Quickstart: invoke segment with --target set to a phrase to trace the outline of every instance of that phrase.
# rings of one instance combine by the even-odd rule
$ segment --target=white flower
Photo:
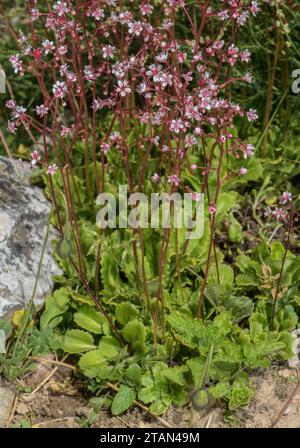
[[[103,150],[104,154],[107,154],[108,153],[110,149],[110,145],[107,143],[105,142],[101,144],[101,149]]]
[[[61,81],[57,81],[53,86],[53,93],[55,98],[64,98],[67,93],[67,86],[65,82]]]
[[[17,126],[15,122],[13,121],[8,121],[7,126],[7,130],[9,133],[16,134]]]
[[[65,55],[67,53],[68,49],[66,45],[61,45],[63,46],[58,47],[57,52],[58,50],[59,55]]]
[[[168,177],[168,181],[171,185],[178,186],[180,185],[181,181],[177,175],[175,174],[172,175]]]
[[[195,202],[199,202],[199,201],[201,198],[201,193],[197,192],[193,192],[192,194],[192,198]]]
[[[44,41],[43,40],[42,45],[44,49],[44,54],[46,55],[50,53],[52,53],[52,52],[55,48],[53,41],[49,41],[48,39]]]
[[[42,104],[43,105],[36,106],[35,109],[36,113],[41,117],[43,117],[48,114],[49,108]]]
[[[239,56],[240,56],[241,61],[244,62],[249,63],[251,58],[251,52],[247,49],[243,51],[241,51]]]
[[[292,201],[292,194],[290,192],[286,191],[280,196],[280,202],[283,206],[284,205]]]
[[[59,0],[54,4],[53,9],[57,14],[60,17],[67,13],[69,10],[66,2],[63,2]]]
[[[38,9],[34,8],[30,9],[31,22],[32,21],[36,21],[39,17],[40,14]]]
[[[40,159],[40,157],[37,151],[35,149],[31,155],[32,157],[31,166],[35,166],[38,162]]]
[[[160,180],[160,176],[156,173],[154,173],[151,177],[152,182],[154,183],[158,183]]]
[[[114,55],[115,49],[116,48],[110,45],[106,45],[108,46],[104,46],[102,49],[103,58],[106,59],[112,59]]]
[[[141,22],[130,22],[128,25],[128,30],[129,34],[132,34],[136,36],[140,36],[141,33],[143,28]]]
[[[249,73],[249,72],[244,75],[244,80],[250,84],[253,82],[253,77],[252,73]]]
[[[15,109],[14,109],[12,114],[15,119],[17,119],[21,117],[23,115],[24,115],[27,109],[21,106],[16,106]]]
[[[171,119],[170,128],[169,126],[170,131],[177,133],[178,133],[182,130],[183,130],[185,126],[184,125],[183,121],[180,119],[176,119],[178,120],[173,119],[172,121]]]
[[[257,111],[254,109],[250,109],[247,113],[247,117],[250,122],[252,121],[256,121],[258,118]]]
[[[19,73],[20,71],[20,75],[23,71],[23,65],[21,61],[19,59],[19,54],[14,55],[10,56],[9,60],[11,64],[14,69],[14,73]]]
[[[61,137],[65,137],[69,135],[71,132],[71,128],[67,127],[66,127],[62,125],[61,128],[61,129],[60,133]]]
[[[84,68],[84,74],[87,81],[92,81],[96,79],[96,74],[94,70],[90,65],[86,65]]]
[[[248,144],[245,149],[243,153],[244,160],[245,159],[249,158],[247,157],[252,157],[254,153],[254,146],[252,144]]]
[[[103,9],[102,9],[98,7],[99,8],[97,8],[93,11],[91,15],[92,15],[93,18],[97,21],[99,21],[104,18],[104,13]]]
[[[57,165],[55,164],[51,165],[49,165],[47,170],[47,174],[50,174],[52,176],[56,174],[57,169]]]
[[[120,96],[124,97],[130,94],[131,93],[131,89],[127,80],[119,80],[118,83],[118,87],[116,88],[116,92],[120,94]]]
[[[185,138],[185,147],[187,147],[187,148],[192,146],[196,144],[197,142],[197,141],[196,137],[195,137],[191,135],[187,135]]]

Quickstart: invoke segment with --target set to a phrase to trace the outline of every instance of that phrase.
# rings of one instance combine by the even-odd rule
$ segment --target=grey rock
[[[9,419],[13,405],[14,401],[15,394],[9,389],[5,387],[0,387],[0,428],[5,427]]]
[[[0,157],[0,318],[11,316],[15,310],[26,308],[31,297],[34,286],[47,226],[51,205],[40,188],[30,185],[29,179],[30,171],[30,165],[26,163],[14,162],[4,157]],[[61,274],[61,270],[54,261],[53,254],[52,240],[58,236],[56,230],[51,228],[44,256],[35,299],[35,303],[38,308],[43,304],[46,294],[50,292],[53,286],[52,276]]]

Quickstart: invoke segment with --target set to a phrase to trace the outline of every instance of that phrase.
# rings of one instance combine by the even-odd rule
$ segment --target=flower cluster
[[[65,139],[64,146],[66,154],[71,155],[76,140],[93,140],[96,148],[96,157],[109,157],[112,149],[117,149],[123,158],[129,158],[128,151],[146,152],[145,164],[153,151],[157,149],[160,160],[158,173],[148,173],[144,168],[141,173],[157,183],[163,176],[171,188],[183,188],[182,172],[191,152],[199,151],[204,138],[214,139],[222,154],[227,153],[235,159],[248,159],[254,155],[254,147],[228,132],[233,127],[235,117],[243,117],[251,123],[259,117],[254,109],[247,110],[227,97],[226,88],[237,82],[252,82],[252,76],[247,70],[244,76],[239,75],[242,66],[251,63],[251,52],[246,48],[238,46],[236,40],[239,30],[251,16],[255,17],[261,11],[258,2],[231,0],[199,2],[199,24],[192,19],[188,4],[182,0],[156,1],[155,5],[146,0],[134,2],[127,8],[114,0],[88,0],[84,8],[69,1],[56,1],[50,11],[36,0],[30,3],[31,33],[27,35],[22,30],[18,39],[22,52],[11,56],[10,61],[15,73],[22,75],[27,69],[36,74],[43,99],[41,104],[35,105],[33,118],[25,116],[25,109],[7,102],[7,107],[11,108],[13,116],[8,125],[8,131],[14,133],[21,122],[36,132],[49,133],[52,139]],[[133,148],[128,148],[127,120],[138,121],[142,128],[141,137]],[[190,25],[190,37],[182,38],[175,28],[177,14],[184,14]],[[113,117],[113,125],[104,130],[100,125],[100,112]],[[32,34],[39,20],[45,28],[44,38],[38,38],[42,33]],[[201,164],[212,164],[213,157],[205,158],[200,152]],[[205,179],[212,171],[211,166],[207,166],[202,170]],[[238,169],[239,174],[246,174],[248,169],[243,166]],[[206,33],[211,29],[220,30],[215,33]],[[59,112],[61,119],[53,119]],[[116,137],[116,129],[122,134]]]
[[[291,205],[293,198],[291,193],[287,191],[285,191],[279,198],[278,205],[276,205],[273,209],[269,206],[266,207],[265,214],[264,212],[265,217],[272,217],[278,222],[280,222],[286,218],[290,210]]]
[[[7,100],[5,104],[7,108],[11,110],[11,118],[8,122],[7,127],[8,132],[15,134],[17,129],[22,123],[25,125],[27,124],[25,112],[26,114],[26,109],[23,107],[16,104],[15,100]]]

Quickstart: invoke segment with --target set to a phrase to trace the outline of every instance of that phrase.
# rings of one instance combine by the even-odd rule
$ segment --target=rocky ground
[[[104,409],[95,414],[85,390],[80,389],[81,385],[72,374],[72,370],[62,366],[51,364],[51,358],[48,358],[47,363],[41,363],[36,371],[19,380],[12,385],[2,384],[2,388],[9,389],[12,393],[13,399],[8,400],[7,404],[5,425],[9,427],[37,427],[41,428],[58,427],[71,428],[75,427],[136,428],[160,428],[164,427],[189,428],[191,420],[191,413],[189,408],[181,409],[171,408],[162,420],[155,418],[137,406],[123,415],[113,418],[110,413]],[[251,428],[270,428],[278,416],[281,416],[275,427],[286,428],[300,428],[300,387],[296,391],[299,380],[299,372],[286,366],[274,366],[269,370],[252,375],[252,382],[256,390],[255,396],[248,407],[233,413],[229,413],[224,406],[220,407],[217,403],[209,409],[202,413],[194,412],[192,419],[192,427],[197,428],[209,427],[214,428],[238,427]]]

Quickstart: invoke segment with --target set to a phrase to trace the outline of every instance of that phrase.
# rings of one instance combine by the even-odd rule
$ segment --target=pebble
[[[80,417],[89,418],[93,412],[91,408],[85,407],[78,407],[76,410],[76,415]]]
[[[289,378],[291,375],[291,371],[288,369],[284,369],[280,371],[279,370],[278,375],[281,377],[285,378]]]
[[[9,419],[12,409],[14,401],[15,395],[11,390],[5,387],[0,387],[0,428],[5,427]]]
[[[29,407],[24,404],[25,403],[19,402],[16,408],[16,413],[21,415],[25,415],[30,412],[30,411]]]

